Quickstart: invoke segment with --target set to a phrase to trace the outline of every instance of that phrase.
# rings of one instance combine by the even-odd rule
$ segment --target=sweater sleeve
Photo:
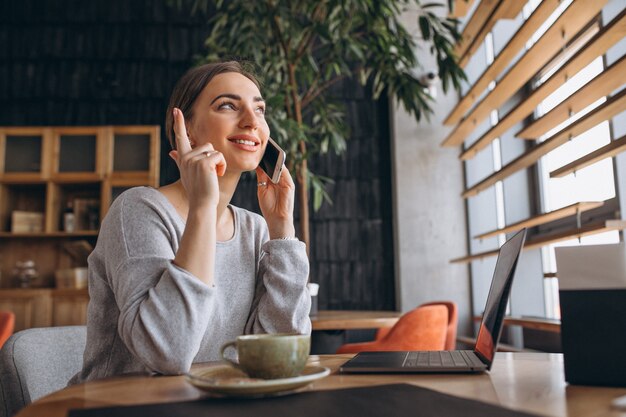
[[[107,220],[105,233],[101,233],[108,255],[105,260],[108,279],[120,312],[118,320],[118,334],[130,352],[150,370],[163,374],[178,374],[188,371],[199,349],[210,319],[209,312],[214,290],[186,271],[172,264],[179,242],[172,227],[168,227],[168,219],[146,200],[126,198],[117,205]]]
[[[270,240],[263,243],[261,254],[254,300],[246,328],[246,333],[288,333],[311,334],[311,322],[309,317],[311,298],[307,286],[309,270],[309,265],[304,243],[298,241],[280,240]]]

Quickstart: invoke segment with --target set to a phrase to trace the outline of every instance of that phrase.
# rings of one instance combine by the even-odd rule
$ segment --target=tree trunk
[[[307,256],[310,252],[309,214],[309,210],[308,205],[309,201],[308,194],[308,169],[307,160],[303,159],[300,164],[299,169],[297,169],[296,177],[298,192],[300,219],[301,240],[305,243]],[[295,119],[299,127],[303,124],[301,102],[298,93],[297,82],[295,72],[295,64],[288,64],[288,73],[291,89],[291,94],[293,105]],[[306,155],[306,143],[303,141],[299,141],[299,149],[302,156]]]
[[[309,209],[308,186],[307,182],[308,172],[307,160],[305,158],[301,163],[296,176],[297,182],[300,219],[301,238],[306,246],[307,257],[310,253],[310,244],[309,221]],[[306,144],[302,141],[300,141],[299,145],[301,153],[305,155],[306,148]]]

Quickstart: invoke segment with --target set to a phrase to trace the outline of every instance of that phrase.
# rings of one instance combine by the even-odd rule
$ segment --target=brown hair
[[[233,72],[241,74],[249,79],[260,89],[260,84],[250,68],[250,65],[237,61],[227,61],[225,62],[207,64],[193,68],[183,75],[183,77],[178,81],[173,90],[166,113],[165,124],[166,133],[171,146],[175,149],[176,145],[173,116],[172,112],[174,107],[178,108],[182,111],[186,121],[190,121],[193,117],[193,105],[202,91],[215,76],[224,73]]]

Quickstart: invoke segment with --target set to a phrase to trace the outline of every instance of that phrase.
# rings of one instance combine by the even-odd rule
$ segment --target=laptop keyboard
[[[463,368],[479,366],[485,366],[471,351],[416,351],[412,352],[409,352],[402,367],[431,367],[435,368],[440,367],[444,367],[448,368],[453,367],[459,367]]]

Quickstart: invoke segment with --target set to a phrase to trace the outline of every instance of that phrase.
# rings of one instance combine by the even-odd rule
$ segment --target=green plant
[[[206,62],[236,57],[255,62],[264,78],[264,92],[268,107],[268,119],[273,137],[288,151],[290,172],[295,173],[300,214],[300,235],[309,248],[309,185],[313,188],[314,209],[319,208],[323,200],[330,200],[324,189],[324,183],[331,180],[312,174],[307,162],[309,155],[331,151],[341,154],[346,148],[346,132],[342,107],[323,94],[334,84],[345,78],[355,77],[370,88],[376,100],[383,93],[396,98],[418,121],[432,112],[430,105],[432,99],[414,72],[420,65],[416,51],[425,45],[436,58],[439,74],[444,92],[452,86],[458,90],[465,75],[453,56],[454,45],[460,37],[456,20],[439,16],[435,10],[445,6],[439,3],[422,4],[419,0],[228,0],[189,0],[195,9],[209,9],[215,14],[209,23],[211,31],[206,43],[208,53],[201,61]],[[421,40],[409,33],[400,21],[400,15],[410,8],[416,10]]]

